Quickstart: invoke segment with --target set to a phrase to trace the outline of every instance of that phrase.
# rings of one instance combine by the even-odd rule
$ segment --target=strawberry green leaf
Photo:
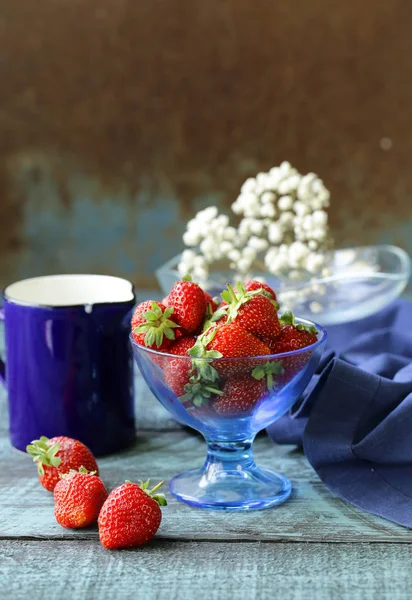
[[[295,325],[295,321],[293,313],[290,311],[285,311],[287,312],[283,313],[280,319],[280,324],[283,325]]]
[[[167,319],[172,315],[174,311],[174,307],[167,307],[164,312],[163,314],[166,319]]]
[[[214,382],[218,380],[219,376],[217,370],[208,362],[204,360],[192,360],[192,370],[197,373],[199,378],[206,381],[210,382]]]
[[[159,329],[158,328],[155,332],[155,342],[157,347],[160,347],[163,341],[163,331]]]
[[[49,439],[43,435],[39,440],[35,440],[29,445],[26,448],[27,453],[31,455],[34,461],[37,465],[39,475],[44,475],[44,466],[49,466],[58,467],[61,463],[61,457],[56,456],[60,448],[60,444],[56,443],[49,447]]]
[[[163,332],[167,339],[172,340],[176,339],[175,338],[175,334],[172,328],[166,327],[163,331]]]
[[[305,331],[311,334],[317,334],[317,330],[314,326],[310,325],[306,325],[302,323],[300,323],[295,326],[295,328],[299,331]]]
[[[221,293],[221,298],[226,302],[229,304],[231,303],[232,299],[232,297],[229,291],[226,290]]]
[[[266,384],[268,389],[271,390],[276,384],[273,378],[284,373],[284,369],[281,361],[267,361],[266,363],[256,366],[252,371],[252,377],[255,379],[260,380],[266,377]]]
[[[151,497],[155,500],[160,506],[165,506],[167,505],[167,501],[164,495],[162,494],[157,494]]]
[[[157,320],[158,316],[153,310],[150,310],[145,312],[141,315],[145,320],[149,321],[153,321]]]
[[[242,296],[246,294],[246,289],[243,283],[244,282],[239,281],[236,286],[237,292]]]
[[[134,331],[136,333],[144,333],[152,329],[153,326],[149,323],[144,323],[135,328]]]
[[[263,366],[257,366],[253,369],[252,373],[252,377],[257,380],[260,380],[264,378],[265,376],[265,370]]]
[[[211,320],[212,323],[215,322],[216,322],[222,318],[227,315],[228,309],[224,307],[223,307],[214,312],[210,320]]]
[[[146,334],[144,339],[145,345],[149,347],[153,345],[154,344],[156,340],[156,336],[155,332],[153,328],[150,328]]]
[[[198,358],[202,357],[204,355],[205,349],[203,345],[199,343],[199,344],[196,342],[193,347],[189,349],[188,353],[193,357]]]

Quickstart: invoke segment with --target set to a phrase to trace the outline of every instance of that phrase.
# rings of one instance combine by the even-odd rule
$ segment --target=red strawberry
[[[169,354],[179,355],[183,355],[188,356],[188,350],[193,347],[196,341],[196,338],[192,336],[184,336],[178,340],[173,343],[169,350]]]
[[[252,361],[248,359],[243,361],[225,361],[223,357],[229,358],[244,357],[253,357],[271,354],[268,346],[240,326],[234,323],[219,323],[211,326],[205,333],[198,337],[196,344],[189,350],[189,354],[195,358],[204,359],[220,359],[212,362],[210,366],[222,377],[228,376],[232,374],[246,373],[250,373],[256,364],[256,361]]]
[[[175,330],[178,326],[175,321],[170,318],[175,310],[171,307],[166,307],[162,304],[149,300],[141,303],[137,306],[134,312],[131,323],[133,337],[138,344],[163,352],[167,352],[176,336]]]
[[[185,407],[190,410],[194,407],[198,407],[209,404],[210,400],[215,396],[220,394],[218,386],[218,374],[211,364],[204,360],[187,360],[183,358],[178,358],[174,359],[169,359],[164,371],[164,379],[166,384],[179,399]]]
[[[47,490],[53,491],[56,485],[60,480],[60,475],[69,473],[70,470],[78,471],[82,466],[88,471],[95,471],[98,476],[98,467],[95,459],[92,453],[85,445],[78,441],[64,436],[60,436],[49,439],[43,435],[39,440],[34,440],[31,444],[27,446],[26,451],[33,457],[33,461],[37,463],[40,482]]]
[[[285,312],[281,319],[281,333],[272,346],[272,352],[277,354],[299,350],[307,347],[317,342],[317,329],[313,326],[307,326],[303,324],[296,324],[293,313]],[[302,370],[309,361],[314,351],[310,350],[300,352],[295,355],[285,357],[281,359],[285,372],[284,379],[286,383],[290,381],[292,377]]]
[[[211,313],[215,312],[217,310],[218,306],[217,304],[209,293],[204,291],[204,294],[207,306],[209,303],[211,308]]]
[[[166,307],[168,307],[169,298],[170,297],[166,296],[162,299],[161,304],[162,304]]]
[[[144,483],[140,482],[140,486],[134,483],[128,482],[114,489],[103,505],[98,518],[99,534],[102,545],[109,549],[116,549],[140,546],[149,541],[156,533],[161,523],[162,513],[159,505],[163,506],[167,504],[166,500],[162,494],[154,494],[164,482],[160,482],[152,490],[148,490],[149,480]]]
[[[273,300],[262,294],[257,291],[251,291],[247,292],[243,284],[240,281],[237,285],[237,292],[228,284],[228,290],[222,293],[222,297],[228,304],[215,313],[214,319],[221,318],[229,323],[232,322],[238,324],[270,346],[280,333],[280,326],[276,307]]]
[[[210,341],[206,346],[206,350],[210,350],[220,352],[222,356],[227,358],[238,357],[248,357],[261,356],[270,354],[270,348],[252,334],[236,323],[224,323],[214,328],[215,333]]]
[[[268,296],[271,300],[277,301],[277,297],[274,291],[268,284],[260,282],[256,280],[248,280],[243,284],[247,292],[261,290],[263,290],[263,293]],[[229,303],[222,299],[221,306],[227,305]],[[237,289],[235,286],[234,290],[237,295]]]
[[[281,330],[272,347],[274,353],[282,353],[300,349],[316,343],[317,339],[317,329],[313,326],[307,326],[303,324],[296,324],[295,322],[293,313],[288,311],[281,316]]]
[[[276,294],[274,291],[268,284],[260,282],[256,280],[249,280],[244,283],[245,288],[247,292],[262,289],[267,292],[268,296],[269,297],[276,302],[277,298]]]
[[[258,380],[250,376],[241,377],[228,379],[224,385],[222,390],[224,395],[220,397],[215,401],[213,406],[216,412],[222,415],[229,416],[244,416],[252,411],[255,405],[262,399],[268,395],[268,391],[265,379]]]
[[[57,522],[62,526],[68,528],[79,528],[86,527],[96,522],[101,508],[108,496],[107,491],[101,479],[93,473],[88,473],[86,469],[80,468],[79,472],[71,471],[60,480],[56,485],[54,491],[54,499],[55,503],[54,512]]]
[[[193,334],[197,332],[201,325],[205,316],[206,310],[206,301],[204,293],[200,286],[188,279],[184,279],[173,286],[168,298],[169,307],[174,307],[173,317],[174,321],[189,334]]]
[[[178,397],[183,397],[186,393],[185,386],[190,383],[192,364],[191,360],[188,360],[176,358],[177,359],[168,359],[164,369],[164,379],[166,384],[173,392]]]

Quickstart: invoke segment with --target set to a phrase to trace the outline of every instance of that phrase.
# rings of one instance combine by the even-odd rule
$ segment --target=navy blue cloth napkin
[[[328,328],[329,340],[317,372],[303,395],[289,413],[273,424],[267,431],[276,444],[301,444],[309,461],[325,485],[339,497],[362,509],[412,529],[412,303],[401,299],[380,313],[359,321]]]

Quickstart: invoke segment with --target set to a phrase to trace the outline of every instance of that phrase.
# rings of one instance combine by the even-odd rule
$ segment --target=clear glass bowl
[[[170,483],[170,491],[179,500],[196,507],[231,510],[260,509],[279,504],[287,499],[291,491],[290,481],[284,476],[270,470],[257,468],[253,458],[252,445],[255,435],[286,413],[305,389],[317,367],[327,336],[326,331],[316,324],[318,331],[318,342],[298,351],[260,357],[205,359],[195,359],[197,369],[210,365],[219,373],[219,381],[212,385],[220,391],[220,395],[212,393],[206,404],[184,397],[183,384],[187,382],[193,365],[191,357],[170,355],[151,350],[137,344],[130,335],[134,357],[145,381],[155,396],[174,418],[200,432],[205,438],[207,445],[207,458],[202,468],[187,471],[173,478]],[[256,380],[250,374],[259,366],[267,369],[268,363],[277,374],[273,376],[274,382],[272,389],[268,389],[266,379]],[[244,402],[226,404],[232,385],[244,391]],[[298,322],[313,324],[300,318]]]
[[[326,277],[294,281],[287,279],[278,279],[267,273],[254,273],[255,276],[264,275],[267,283],[277,291],[282,311],[290,310],[304,318],[318,320],[325,326],[353,321],[373,314],[382,309],[401,294],[408,283],[410,275],[410,259],[407,253],[397,247],[389,245],[378,245],[337,250],[328,254],[327,261],[331,273]],[[177,268],[180,258],[179,254],[156,271],[157,278],[164,293],[168,293],[176,280],[180,278]],[[213,295],[219,295],[228,281],[233,283],[233,272],[213,272],[209,280],[204,282],[198,282]]]

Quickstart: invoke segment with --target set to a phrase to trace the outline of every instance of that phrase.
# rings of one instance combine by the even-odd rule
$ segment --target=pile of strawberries
[[[112,490],[110,495],[99,475],[99,469],[93,454],[83,443],[65,436],[61,436],[50,439],[43,437],[27,446],[27,451],[37,464],[40,482],[47,490],[54,492],[54,512],[57,523],[66,528],[83,528],[98,522],[100,541],[105,548],[115,549],[140,546],[152,538],[160,526],[162,515],[160,507],[168,504],[163,495],[156,493],[163,481],[149,490],[149,481],[136,483],[128,481]]]
[[[133,337],[138,344],[177,358],[153,356],[153,360],[163,369],[165,383],[188,409],[197,413],[230,416],[243,416],[252,410],[258,402],[269,396],[275,386],[287,383],[309,361],[310,351],[296,356],[264,359],[256,358],[285,353],[312,345],[318,340],[316,328],[296,323],[291,312],[284,313],[279,319],[276,293],[267,285],[254,280],[238,283],[234,289],[229,283],[221,295],[221,301],[214,299],[188,276],[174,285],[169,295],[160,302],[148,301],[139,304],[135,310],[131,323]],[[191,357],[191,360],[180,360],[179,356]],[[246,360],[229,360],[242,357]]]

